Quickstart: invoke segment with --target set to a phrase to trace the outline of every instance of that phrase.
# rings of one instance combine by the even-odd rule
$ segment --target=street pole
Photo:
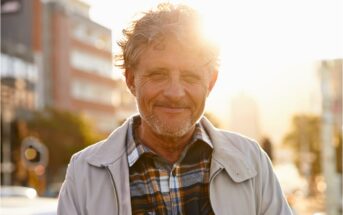
[[[6,107],[2,107],[3,126],[2,153],[2,158],[1,171],[3,174],[3,180],[1,183],[4,185],[11,185],[11,176],[13,169],[13,165],[11,159],[11,129],[12,113],[10,109]]]
[[[336,160],[333,141],[334,127],[334,120],[332,110],[332,93],[330,77],[331,73],[330,66],[327,61],[323,61],[321,67],[321,80],[322,102],[322,127],[321,131],[322,153],[322,164],[323,172],[326,184],[326,209],[327,215],[338,215],[339,195],[339,184],[338,177],[336,171]]]

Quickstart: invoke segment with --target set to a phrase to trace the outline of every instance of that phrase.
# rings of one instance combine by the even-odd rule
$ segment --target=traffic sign
[[[31,136],[25,138],[22,142],[21,149],[21,157],[24,162],[25,166],[30,169],[33,169],[38,166],[41,165],[45,167],[48,165],[48,160],[49,156],[47,147],[43,144],[36,138]]]

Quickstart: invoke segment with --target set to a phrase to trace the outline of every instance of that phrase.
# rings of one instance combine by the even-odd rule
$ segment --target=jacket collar
[[[204,117],[201,121],[202,124],[212,141],[214,148],[213,154],[212,156],[211,173],[210,177],[212,178],[215,173],[220,169],[225,169],[228,174],[232,179],[234,181],[238,183],[244,181],[257,175],[257,172],[254,166],[250,157],[246,154],[245,154],[234,145],[238,144],[234,141],[243,141],[243,137],[236,140],[234,138],[230,138],[230,133],[226,132],[221,132],[216,128]]]
[[[244,154],[234,145],[233,140],[213,126],[204,116],[200,122],[212,141],[214,149],[212,158],[211,176],[219,169],[225,169],[226,171],[235,182],[241,182],[257,175],[257,171],[251,162],[251,158]],[[123,156],[126,156],[126,146],[125,148],[127,134],[129,127],[129,119],[123,125],[112,132],[108,138],[98,144],[95,148],[93,153],[89,155],[86,159],[89,164],[99,167],[107,166],[113,163]]]
[[[123,125],[118,128],[111,133],[108,138],[104,140],[101,142],[97,143],[93,152],[86,159],[88,163],[94,166],[101,167],[108,166],[112,164],[119,159],[124,155],[125,157],[126,153],[126,139],[129,126],[129,121],[131,120],[126,120],[123,124]]]

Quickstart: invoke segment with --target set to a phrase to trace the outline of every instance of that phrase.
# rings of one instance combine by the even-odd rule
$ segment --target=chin
[[[181,137],[185,135],[189,132],[191,131],[195,124],[195,123],[192,119],[188,119],[178,120],[174,118],[174,119],[165,120],[158,118],[152,117],[148,117],[150,118],[146,120],[149,125],[153,130],[153,131],[159,135],[169,137],[175,137],[173,138]]]
[[[186,134],[192,130],[192,127],[173,128],[162,128],[160,127],[156,129],[156,131],[159,135],[169,137],[176,138],[185,136]]]

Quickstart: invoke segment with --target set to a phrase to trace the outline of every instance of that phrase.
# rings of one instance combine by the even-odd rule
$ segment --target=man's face
[[[217,73],[209,71],[202,59],[186,50],[172,40],[168,40],[160,44],[150,47],[142,53],[140,60],[134,71],[128,71],[126,78],[129,87],[136,98],[139,111],[142,118],[142,125],[159,135],[171,137],[181,137],[189,132],[192,132],[196,121],[200,118],[203,113],[206,99],[216,80]]]

